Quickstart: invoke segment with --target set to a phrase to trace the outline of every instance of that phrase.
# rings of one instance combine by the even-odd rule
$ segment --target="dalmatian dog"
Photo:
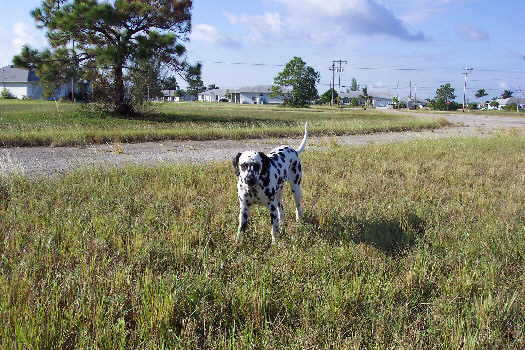
[[[300,186],[302,175],[301,163],[299,157],[305,146],[308,136],[308,125],[306,122],[304,137],[298,149],[294,149],[288,146],[281,146],[271,151],[268,155],[252,150],[237,154],[232,161],[235,173],[238,178],[237,189],[240,206],[237,242],[241,242],[247,224],[250,208],[254,203],[266,206],[270,213],[272,243],[275,243],[279,235],[279,220],[284,223],[284,210],[282,204],[282,189],[285,183],[289,181],[296,208],[296,220],[300,221],[302,214],[300,203],[301,199],[301,190]]]

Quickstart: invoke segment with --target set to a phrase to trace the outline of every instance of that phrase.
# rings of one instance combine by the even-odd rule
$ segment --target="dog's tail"
[[[303,150],[306,144],[306,143],[308,136],[308,123],[305,123],[305,134],[303,139],[298,149],[296,149],[297,154],[300,154]]]

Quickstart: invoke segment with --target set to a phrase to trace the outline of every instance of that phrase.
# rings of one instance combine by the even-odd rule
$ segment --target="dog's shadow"
[[[336,244],[353,242],[357,244],[362,243],[372,245],[386,254],[393,256],[401,255],[412,247],[420,238],[424,236],[426,229],[426,225],[425,221],[415,214],[409,213],[400,218],[382,219],[377,219],[370,221],[366,221],[353,217],[347,217],[343,216],[336,219],[322,219],[318,216],[314,214],[306,215],[303,218],[305,224],[309,226],[312,233],[319,236],[330,244]]]

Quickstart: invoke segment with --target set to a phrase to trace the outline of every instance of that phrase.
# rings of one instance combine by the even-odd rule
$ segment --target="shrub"
[[[515,103],[508,105],[502,107],[503,110],[506,111],[516,111],[517,109],[517,104]]]
[[[3,99],[16,99],[16,98],[8,89],[4,87],[2,91],[0,93],[0,98]]]

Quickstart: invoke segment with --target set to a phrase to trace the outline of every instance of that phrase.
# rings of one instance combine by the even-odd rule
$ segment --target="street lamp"
[[[469,67],[465,67],[465,72],[463,73],[465,77],[464,90],[463,108],[463,113],[465,112],[466,94],[466,93],[467,75],[472,72],[473,68]]]

